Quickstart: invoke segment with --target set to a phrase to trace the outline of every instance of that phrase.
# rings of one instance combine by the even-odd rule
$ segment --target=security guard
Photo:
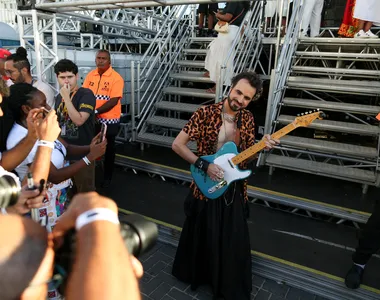
[[[98,131],[100,130],[100,124],[105,123],[107,126],[106,139],[107,137],[107,147],[105,155],[104,168],[104,180],[101,187],[108,188],[111,183],[115,157],[115,139],[119,129],[121,110],[121,99],[123,96],[124,80],[111,66],[111,60],[109,51],[105,50],[99,50],[96,55],[95,64],[96,62],[97,69],[93,70],[87,75],[82,87],[91,89],[96,97],[96,106],[95,113],[96,117],[99,122]]]

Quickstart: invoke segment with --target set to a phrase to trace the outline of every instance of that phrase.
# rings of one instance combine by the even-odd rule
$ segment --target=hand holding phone
[[[107,125],[103,123],[101,125],[100,137],[99,135],[98,143],[100,143],[104,141],[106,135],[107,129]]]

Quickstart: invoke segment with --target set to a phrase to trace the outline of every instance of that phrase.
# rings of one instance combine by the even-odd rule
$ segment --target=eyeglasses
[[[54,268],[54,274],[52,278],[50,280],[42,282],[36,283],[34,283],[28,286],[29,287],[37,287],[46,284],[48,284],[49,290],[57,289],[60,286],[67,275],[65,270],[60,266],[59,265],[55,265]]]
[[[12,75],[13,72],[15,72],[15,70],[9,70],[5,69],[4,71],[6,75]]]

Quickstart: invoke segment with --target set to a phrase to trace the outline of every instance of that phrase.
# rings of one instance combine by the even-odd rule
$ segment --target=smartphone
[[[48,114],[50,113],[50,110],[49,110],[44,107],[42,107],[43,111],[44,119],[47,115]]]
[[[98,142],[99,143],[103,142],[105,138],[107,129],[107,125],[103,123],[101,125],[101,129],[100,133],[101,132]]]
[[[50,111],[44,107],[39,108],[41,109],[40,112],[37,113],[37,116],[41,114],[42,114],[42,118],[44,119]]]

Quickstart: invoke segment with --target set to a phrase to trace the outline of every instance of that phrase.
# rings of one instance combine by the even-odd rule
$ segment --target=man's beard
[[[15,84],[20,83],[25,83],[25,79],[23,75],[22,76],[21,71],[18,77],[17,77],[15,81],[13,81]]]
[[[229,106],[232,111],[237,112],[243,109],[243,107],[239,105],[239,102],[235,99],[231,99],[230,95],[229,94],[227,98],[228,104]],[[234,101],[234,105],[233,103]]]

